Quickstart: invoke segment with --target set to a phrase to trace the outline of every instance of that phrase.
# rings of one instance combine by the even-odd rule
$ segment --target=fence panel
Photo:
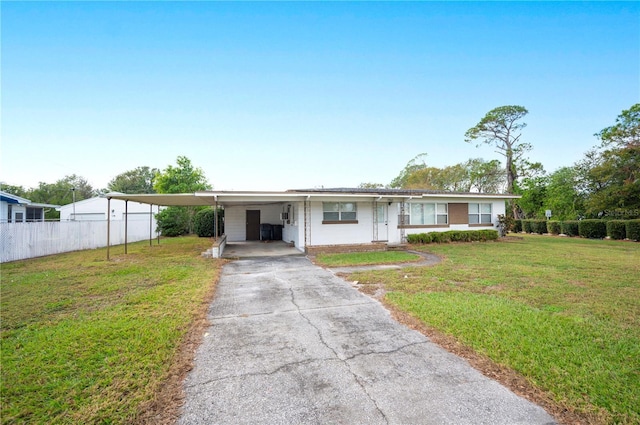
[[[107,220],[103,221],[74,221],[52,222],[14,223],[0,223],[0,263],[80,250],[101,248],[107,246]],[[134,242],[149,239],[149,221],[133,220],[128,223],[128,242]],[[115,245],[123,244],[125,237],[125,221],[111,221],[110,244]],[[152,225],[153,237],[158,236],[155,232],[156,224],[154,219]]]

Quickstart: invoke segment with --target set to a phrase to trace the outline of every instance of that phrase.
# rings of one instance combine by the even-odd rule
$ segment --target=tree
[[[159,172],[158,169],[142,166],[119,174],[108,183],[108,190],[112,192],[118,192],[132,194],[139,194],[156,193],[153,187],[154,183],[155,177]]]
[[[207,190],[211,188],[201,168],[194,167],[189,159],[184,156],[178,156],[176,167],[170,165],[163,171],[156,174],[153,186],[154,190],[158,193],[191,193],[202,190]]]
[[[531,150],[531,145],[521,141],[521,130],[526,127],[526,123],[519,122],[528,112],[525,107],[514,105],[508,105],[495,108],[487,113],[476,126],[469,129],[465,134],[465,141],[469,143],[473,141],[478,140],[483,143],[495,146],[499,154],[505,156],[506,160],[506,166],[505,166],[507,181],[506,191],[510,194],[514,193],[514,184],[518,177],[518,163],[522,160],[525,153]]]
[[[376,189],[385,188],[385,186],[383,184],[379,183],[367,182],[363,182],[358,185],[358,188],[363,189]]]
[[[599,148],[588,152],[584,160],[577,165],[581,169],[582,186],[588,194],[588,198],[585,203],[587,215],[598,216],[612,212],[623,214],[628,217],[640,209],[640,104],[635,104],[629,109],[624,111],[617,117],[615,125],[606,128],[594,135],[602,141]]]
[[[406,187],[408,177],[413,173],[421,169],[428,168],[423,158],[427,156],[426,152],[417,155],[409,161],[399,175],[393,179],[389,185],[389,187],[394,188],[402,188]]]
[[[606,128],[595,134],[601,141],[604,147],[627,148],[640,148],[640,103],[637,103],[627,110],[623,110],[621,114],[616,119],[616,124]]]
[[[170,165],[162,172],[156,174],[153,188],[158,193],[192,193],[197,191],[210,189],[211,187],[206,178],[202,169],[193,166],[191,162],[187,157],[179,156],[177,159],[177,167]],[[168,211],[157,218],[162,221],[162,226],[158,224],[164,234],[171,234],[175,236],[183,234],[183,228],[188,233],[192,233],[194,224],[194,216],[202,207],[198,208],[193,206],[181,207],[172,206],[163,211]]]
[[[470,183],[468,171],[463,164],[457,164],[452,166],[448,166],[443,168],[432,167],[428,167],[415,171],[406,177],[405,181],[404,188],[418,189],[441,190],[460,192],[468,192],[470,189]]]
[[[42,203],[58,205],[65,205],[82,200],[96,196],[96,192],[86,179],[80,176],[74,174],[66,176],[52,184],[50,183],[40,182],[37,187],[26,191],[25,197],[35,203]],[[59,218],[59,212],[54,210],[47,210],[45,217],[47,219],[54,219]]]
[[[517,182],[514,189],[522,195],[513,205],[514,211],[514,216],[528,218],[536,218],[543,219],[545,216],[545,203],[547,192],[548,177],[544,176],[535,176],[537,177],[525,178],[522,182],[522,188]]]
[[[575,220],[584,215],[584,197],[580,192],[578,188],[578,171],[576,167],[562,167],[549,176],[546,191],[546,197],[544,203],[546,209],[551,209],[554,219],[559,220]]]
[[[500,193],[503,191],[505,183],[505,173],[501,166],[500,161],[496,160],[486,161],[480,158],[468,160],[464,166],[468,169],[469,175],[470,190],[474,190],[480,193]]]
[[[27,195],[27,192],[23,186],[21,186],[9,185],[3,182],[0,182],[0,190],[20,197],[27,198],[26,193]]]

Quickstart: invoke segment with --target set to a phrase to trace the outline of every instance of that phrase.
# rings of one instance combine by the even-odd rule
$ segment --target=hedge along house
[[[462,193],[424,190],[384,189],[340,189],[309,189],[278,192],[224,191],[201,191],[194,194],[158,195],[137,195],[107,194],[107,198],[133,201],[158,205],[205,205],[224,208],[224,234],[220,239],[215,256],[221,256],[226,243],[277,239],[289,243],[302,252],[331,249],[345,250],[354,249],[382,249],[405,242],[408,234],[437,231],[497,228],[498,216],[505,213],[505,201],[519,196],[499,194]]]

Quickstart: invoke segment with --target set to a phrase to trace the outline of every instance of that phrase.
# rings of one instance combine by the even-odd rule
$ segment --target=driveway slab
[[[235,261],[224,266],[216,295],[209,312],[210,326],[196,354],[195,367],[185,381],[186,400],[179,424],[548,424],[556,422],[542,408],[519,397],[498,383],[483,376],[466,362],[430,342],[428,338],[394,321],[381,305],[329,271],[313,265],[305,257],[265,257]]]

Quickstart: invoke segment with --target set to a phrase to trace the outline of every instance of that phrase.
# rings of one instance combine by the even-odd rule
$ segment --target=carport
[[[114,192],[104,195],[108,201],[107,212],[111,211],[111,200],[120,200],[125,202],[125,255],[127,251],[127,228],[128,216],[127,203],[131,201],[150,205],[150,209],[154,206],[206,206],[213,207],[216,213],[214,234],[218,235],[218,220],[217,213],[219,208],[227,209],[241,207],[248,211],[258,211],[262,208],[272,207],[270,208],[286,209],[292,202],[307,200],[306,196],[299,193],[267,192],[224,192],[203,191],[190,194],[186,193],[174,194],[126,194]],[[248,251],[251,256],[260,256],[260,244],[241,244],[239,240],[233,242],[241,252],[244,257]],[[219,237],[216,235],[214,247],[218,257],[222,256],[226,242],[226,234]],[[110,214],[107,213],[108,220],[107,225],[107,259],[110,259],[110,241],[111,225]],[[273,251],[276,245],[262,244],[264,252]],[[150,218],[149,229],[149,244],[152,245],[153,235],[152,223]],[[277,245],[282,248],[277,252],[286,251],[292,252],[290,247]],[[259,237],[251,239],[258,240],[263,239]],[[240,220],[236,216],[236,221]]]

